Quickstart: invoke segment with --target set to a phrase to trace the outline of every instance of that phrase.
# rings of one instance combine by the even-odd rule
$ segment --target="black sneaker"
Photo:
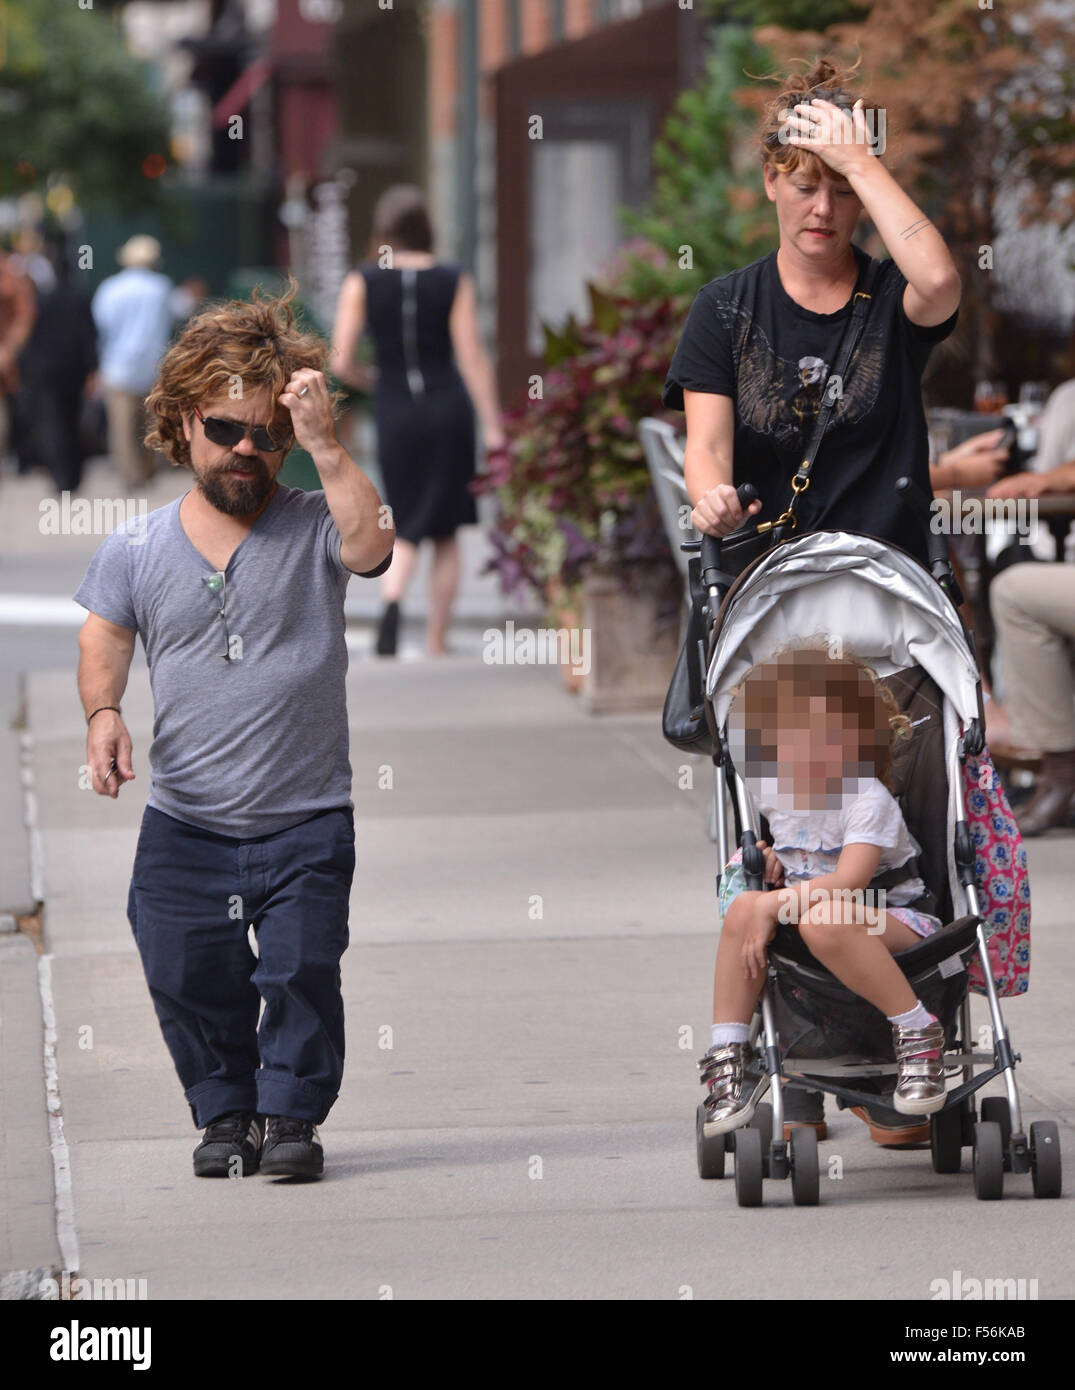
[[[824,1093],[817,1091],[808,1091],[795,1087],[783,1087],[782,1092],[784,1107],[784,1139],[789,1140],[792,1127],[810,1127],[814,1129],[820,1141],[828,1137],[827,1124],[824,1117]]]
[[[858,1081],[857,1090],[878,1093],[878,1099],[865,1105],[846,1105],[842,1097],[837,1100],[838,1109],[848,1109],[867,1126],[871,1140],[879,1146],[894,1148],[917,1147],[930,1144],[930,1124],[928,1116],[909,1117],[896,1111],[892,1106],[892,1079],[887,1080],[887,1086],[872,1079],[863,1078]]]
[[[871,1140],[880,1146],[895,1148],[917,1147],[930,1144],[930,1125],[928,1117],[910,1117],[883,1105],[879,1102],[866,1106],[851,1106],[849,1110],[867,1125]]]
[[[195,1150],[193,1156],[194,1172],[196,1176],[216,1177],[247,1176],[257,1171],[264,1134],[263,1118],[252,1112],[231,1112],[212,1121],[205,1130],[202,1140]]]
[[[309,1121],[283,1116],[269,1115],[267,1119],[265,1142],[261,1162],[261,1173],[268,1175],[317,1177],[323,1173],[324,1157],[316,1126]]]

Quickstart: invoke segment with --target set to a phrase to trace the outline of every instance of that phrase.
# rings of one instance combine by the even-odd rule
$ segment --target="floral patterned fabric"
[[[968,755],[963,767],[968,824],[975,853],[975,872],[994,982],[999,996],[1020,995],[1028,990],[1030,958],[1030,890],[1025,849],[1002,785],[986,749],[978,759]],[[986,993],[980,961],[976,956],[968,969],[970,989],[978,993]]]
[[[747,887],[745,873],[742,863],[742,849],[738,848],[722,871],[718,896],[719,913],[722,921],[726,916],[732,902]]]

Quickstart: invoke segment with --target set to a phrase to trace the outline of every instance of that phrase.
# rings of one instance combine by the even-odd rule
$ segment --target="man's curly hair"
[[[296,324],[292,303],[298,291],[298,281],[289,273],[287,291],[276,297],[265,297],[256,286],[250,300],[212,302],[194,314],[161,362],[157,380],[145,402],[150,425],[145,438],[145,446],[163,451],[175,467],[191,467],[190,448],[183,432],[182,417],[201,402],[229,396],[240,400],[245,392],[268,387],[275,406],[268,428],[279,438],[291,435],[290,413],[277,400],[296,368],[308,368],[325,371],[330,345],[318,335],[302,331]],[[332,397],[334,406],[344,393],[334,392]]]

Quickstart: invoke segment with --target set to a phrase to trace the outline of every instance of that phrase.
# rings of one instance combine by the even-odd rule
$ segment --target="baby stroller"
[[[718,879],[736,844],[741,847],[747,887],[762,889],[763,856],[755,841],[771,837],[732,758],[728,729],[735,688],[749,669],[810,634],[840,634],[846,649],[874,669],[911,720],[915,735],[893,762],[894,790],[909,828],[921,847],[919,871],[936,898],[943,929],[894,957],[923,1003],[945,1026],[945,1071],[949,1086],[944,1107],[929,1117],[932,1166],[940,1174],[960,1171],[963,1147],[972,1147],[975,1195],[980,1199],[1001,1198],[1005,1173],[1031,1173],[1035,1197],[1060,1196],[1061,1184],[1059,1130],[1053,1121],[1037,1121],[1024,1133],[1013,1051],[991,972],[963,790],[962,761],[984,748],[982,694],[973,645],[956,608],[961,599],[949,567],[945,539],[928,531],[928,503],[906,478],[898,484],[904,502],[917,511],[929,537],[931,573],[903,550],[861,533],[818,531],[784,541],[755,560],[735,579],[721,571],[721,542],[709,536],[683,546],[701,551],[701,577],[694,591],[704,631],[709,634],[705,702],[713,743]],[[770,1100],[758,1106],[749,1126],[706,1137],[703,1106],[699,1105],[696,1130],[699,1175],[707,1179],[724,1177],[726,1152],[732,1152],[738,1205],[761,1205],[764,1178],[790,1178],[795,1205],[816,1205],[820,1194],[817,1134],[811,1127],[796,1127],[784,1142],[784,1087],[824,1091],[845,1106],[869,1106],[893,1090],[897,1070],[889,1025],[880,1011],[848,990],[809,953],[794,925],[779,925],[769,950],[767,979],[750,1032],[770,1078]],[[982,964],[993,1036],[992,1052],[974,1050],[966,967],[977,956]],[[974,1095],[995,1077],[1003,1077],[1007,1096],[985,1098],[978,1115]],[[740,489],[742,505],[753,489]]]

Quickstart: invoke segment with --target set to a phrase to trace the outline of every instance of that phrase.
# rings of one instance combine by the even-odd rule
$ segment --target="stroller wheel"
[[[981,1106],[981,1120],[986,1121],[997,1121],[1001,1127],[1004,1158],[1004,1172],[1011,1172],[1011,1154],[1010,1150],[1011,1132],[1011,1121],[1010,1108],[1006,1098],[992,1096],[983,1100]]]
[[[757,1129],[746,1127],[735,1130],[735,1170],[735,1186],[738,1205],[742,1207],[762,1206],[763,1192],[763,1173],[761,1135]]]
[[[770,1157],[773,1133],[773,1116],[772,1105],[768,1102],[761,1102],[756,1106],[754,1115],[750,1123],[750,1127],[755,1128],[760,1132],[762,1141],[762,1164],[764,1177],[770,1177]]]
[[[1055,1198],[1061,1196],[1061,1156],[1058,1125],[1051,1121],[1040,1121],[1031,1123],[1030,1131],[1031,1165],[1034,1196],[1040,1198]]]
[[[979,1121],[974,1128],[973,1172],[975,1193],[978,1200],[999,1200],[1003,1194],[1003,1138],[1000,1124],[995,1121]]]
[[[817,1131],[809,1127],[799,1126],[792,1130],[790,1141],[790,1160],[793,1200],[797,1206],[813,1206],[819,1203],[819,1166]]]
[[[704,1134],[705,1106],[699,1103],[696,1114],[696,1152],[699,1177],[703,1179],[722,1179],[725,1174],[725,1156],[727,1135],[719,1134],[708,1137]]]
[[[930,1117],[930,1142],[932,1166],[936,1173],[955,1173],[960,1171],[962,1156],[962,1138],[964,1105],[934,1112]]]

